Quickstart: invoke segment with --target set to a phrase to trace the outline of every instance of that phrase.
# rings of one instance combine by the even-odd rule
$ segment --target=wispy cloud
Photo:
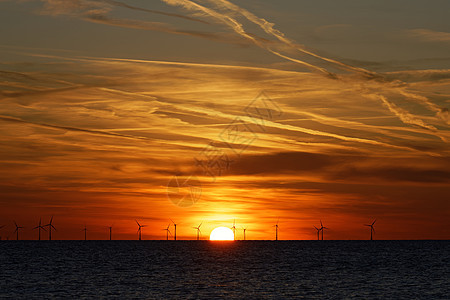
[[[186,16],[161,12],[133,6],[116,1],[76,0],[39,0],[45,3],[41,13],[47,14],[55,16],[62,15],[77,17],[91,22],[127,28],[164,32],[167,33],[185,35],[214,40],[217,41],[245,45],[246,43],[241,40],[231,36],[226,33],[217,33],[178,29],[167,23],[112,17],[110,14],[114,7],[119,7],[164,15],[172,17],[176,17],[207,24],[208,22]]]
[[[10,211],[2,210],[0,218],[29,206],[28,215],[53,208],[66,218],[86,214],[96,223],[114,216],[125,219],[138,215],[144,216],[157,215],[151,222],[164,224],[168,217],[183,217],[184,222],[196,221],[200,215],[209,218],[211,228],[235,215],[254,227],[256,238],[265,238],[269,212],[296,223],[325,215],[338,224],[340,219],[359,221],[376,213],[397,222],[425,215],[446,219],[441,209],[426,208],[429,202],[443,208],[448,192],[448,138],[448,70],[418,70],[379,74],[326,57],[290,39],[271,22],[228,1],[163,0],[168,4],[184,10],[183,14],[147,9],[116,1],[69,1],[45,0],[44,11],[53,16],[63,15],[107,25],[191,36],[229,43],[253,44],[282,59],[308,68],[309,72],[277,69],[277,64],[270,67],[251,67],[229,64],[196,63],[83,56],[68,52],[58,55],[44,49],[21,49],[13,53],[24,61],[33,59],[33,64],[1,64],[0,124],[0,162],[4,167],[0,172],[1,203]],[[167,198],[167,182],[175,175],[195,175],[202,181],[202,198],[198,205],[187,209],[176,208]],[[215,182],[193,160],[211,143],[231,157],[232,164]],[[277,119],[265,120],[263,128],[245,114],[245,108],[263,89],[284,113]],[[220,136],[237,117],[258,137],[238,156],[231,149],[236,143],[226,144]],[[168,18],[165,22],[155,22],[151,19],[121,18],[116,9],[125,9]],[[195,22],[195,31],[173,25],[171,18],[184,22]],[[124,237],[132,231],[125,225]],[[190,235],[181,228],[181,235]],[[431,192],[437,196],[428,200]],[[336,238],[349,236],[336,234]]]
[[[435,31],[427,29],[411,29],[406,32],[409,37],[420,39],[418,40],[429,42],[450,42],[450,34],[449,32],[445,32]]]

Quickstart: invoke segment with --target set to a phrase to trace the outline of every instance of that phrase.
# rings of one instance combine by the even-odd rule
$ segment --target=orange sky
[[[46,20],[62,15],[90,26],[107,26],[112,36],[121,30],[133,32],[143,25],[152,35],[182,36],[178,48],[180,59],[136,58],[130,48],[129,58],[114,58],[87,51],[82,53],[28,46],[1,47],[5,56],[0,65],[1,92],[0,119],[0,224],[0,237],[14,239],[14,220],[23,227],[20,239],[35,239],[38,232],[32,230],[41,217],[45,224],[53,214],[55,228],[54,239],[84,239],[83,226],[88,226],[88,239],[108,239],[108,226],[112,225],[114,239],[137,239],[135,219],[148,226],[143,229],[143,239],[165,239],[165,229],[172,218],[177,224],[178,239],[196,239],[195,227],[202,222],[202,239],[207,239],[213,227],[230,226],[236,221],[237,239],[243,239],[242,227],[247,227],[247,239],[275,239],[274,225],[279,220],[279,239],[314,239],[321,219],[327,228],[324,239],[367,239],[371,233],[364,225],[377,218],[375,239],[448,239],[450,181],[449,138],[450,69],[397,67],[375,72],[362,65],[350,65],[294,41],[250,11],[222,0],[223,6],[192,6],[191,1],[162,1],[177,10],[166,10],[186,17],[181,22],[195,22],[194,28],[215,24],[221,29],[205,36],[198,33],[188,37],[174,29],[178,23],[159,24],[119,22],[98,25],[99,18],[93,19],[93,10],[108,17],[118,8],[97,6],[58,6],[57,2],[43,1],[45,10],[38,15]],[[221,51],[221,63],[211,54],[191,60],[183,56],[183,42],[192,45],[203,38],[210,43],[223,43],[235,51],[260,51],[261,62],[236,62]],[[175,189],[175,180],[187,183],[179,190]],[[264,64],[265,56],[271,57],[276,61]]]

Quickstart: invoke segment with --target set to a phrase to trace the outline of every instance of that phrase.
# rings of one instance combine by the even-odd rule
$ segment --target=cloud
[[[152,214],[162,220],[168,215],[182,217],[186,223],[205,215],[218,222],[238,216],[246,220],[263,237],[265,225],[255,220],[269,220],[268,211],[287,220],[308,220],[326,213],[331,223],[341,219],[358,221],[376,213],[387,218],[391,214],[402,221],[442,213],[448,191],[448,126],[440,120],[448,118],[448,94],[438,92],[448,90],[447,71],[443,70],[383,74],[381,78],[321,56],[310,55],[303,61],[309,49],[290,40],[270,22],[225,1],[214,1],[211,8],[188,1],[170,1],[188,10],[185,17],[206,20],[195,25],[208,26],[205,32],[173,27],[168,23],[118,18],[112,9],[123,8],[153,13],[144,9],[113,1],[48,1],[47,12],[109,25],[187,35],[216,40],[225,36],[212,23],[227,27],[227,42],[245,40],[281,57],[310,67],[318,72],[285,71],[273,68],[197,63],[92,57],[61,56],[42,54],[43,49],[29,49],[30,54],[21,60],[34,59],[33,65],[3,64],[0,76],[4,81],[0,110],[2,127],[0,143],[2,198],[9,211],[2,210],[0,218],[19,211],[26,217],[51,208],[66,216],[75,213],[77,218],[86,213],[94,223],[99,215],[104,219],[114,212],[124,218]],[[174,174],[195,175],[202,181],[202,199],[195,207],[184,210],[174,206],[166,197],[167,184]],[[213,181],[194,161],[211,141],[234,160],[225,176],[219,176]],[[245,114],[245,109],[263,90],[283,112],[281,117],[264,119],[264,126],[259,126]],[[223,140],[224,132],[237,117],[243,120],[258,137],[238,156],[231,147],[240,146],[238,142],[226,144]],[[337,68],[347,71],[334,77],[328,75]],[[428,83],[423,90],[412,81]],[[256,24],[259,34],[248,32]],[[439,209],[427,207],[429,203],[440,205]],[[430,200],[430,193],[437,197]]]
[[[415,82],[430,81],[434,82],[440,80],[450,79],[450,69],[427,69],[425,70],[404,70],[384,73],[387,79],[394,80],[401,80],[407,82]]]
[[[127,8],[133,10],[141,11],[153,14],[157,14],[167,16],[179,18],[187,20],[201,23],[205,24],[209,24],[209,23],[203,20],[196,18],[194,18],[187,16],[179,14],[171,13],[155,10],[134,6],[118,1],[112,0],[111,0],[100,0],[106,3],[120,7]]]
[[[377,157],[360,152],[352,151],[345,151],[335,153],[283,152],[255,155],[245,155],[240,159],[233,163],[230,168],[228,176],[241,175],[256,175],[268,177],[273,176],[287,176],[294,175],[303,178],[319,178],[324,181],[329,182],[367,183],[375,180],[379,183],[392,184],[392,182],[431,183],[445,183],[450,182],[450,172],[442,164],[442,168],[436,167],[444,162],[447,158],[435,158],[423,159],[417,162],[416,166],[407,166],[389,159],[381,163]]]
[[[190,30],[177,29],[167,23],[155,22],[131,19],[116,18],[109,16],[114,7],[124,7],[130,9],[165,15],[175,17],[182,17],[181,15],[165,13],[132,6],[117,1],[75,0],[39,0],[44,3],[43,14],[47,14],[55,16],[62,15],[66,15],[83,19],[91,22],[120,27],[129,28],[162,32],[203,38],[227,43],[238,44],[242,46],[247,45],[245,41],[236,38],[224,33],[215,33]],[[192,20],[207,24],[209,23],[190,17],[183,17],[185,19]]]
[[[406,31],[407,35],[413,38],[419,39],[419,40],[427,42],[450,42],[450,34],[449,32],[445,32],[435,31],[427,29],[411,29]]]
[[[405,110],[388,101],[384,96],[379,96],[379,98],[388,109],[397,116],[405,123],[421,127],[428,130],[435,131],[437,130],[434,126],[426,124],[424,121],[415,116],[411,114]]]

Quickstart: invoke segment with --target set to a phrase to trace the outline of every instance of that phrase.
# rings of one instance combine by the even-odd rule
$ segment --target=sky
[[[196,226],[201,225],[201,238],[206,240],[214,227],[237,225],[236,239],[242,239],[245,227],[247,239],[274,239],[277,221],[279,240],[317,239],[315,227],[323,223],[325,240],[369,239],[371,230],[365,225],[375,222],[375,239],[448,239],[450,235],[450,118],[448,109],[450,105],[450,2],[413,0],[384,1],[212,0],[28,0],[18,1],[0,0],[0,222],[2,239],[14,239],[15,222],[22,227],[19,239],[36,239],[39,219],[46,225],[53,215],[54,239],[84,239],[84,225],[89,239],[107,239],[112,225],[114,239],[138,239],[136,220],[147,226],[142,229],[143,239],[166,239],[166,226],[174,233],[172,221],[177,223],[177,239],[196,239]]]

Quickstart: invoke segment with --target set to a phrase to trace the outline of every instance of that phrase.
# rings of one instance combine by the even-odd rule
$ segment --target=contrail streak
[[[331,78],[337,78],[337,75],[323,68],[289,56],[280,53],[274,50],[262,39],[257,39],[253,36],[247,33],[243,27],[243,25],[230,15],[218,12],[212,9],[208,8],[190,0],[161,0],[170,5],[180,6],[192,11],[198,11],[203,13],[218,20],[229,27],[235,32],[243,37],[248,39],[258,46],[282,58],[305,66],[321,73]],[[270,23],[264,19],[258,17],[244,9],[237,6],[226,0],[220,0],[214,1],[208,0],[215,4],[226,8],[245,17],[250,21],[259,26],[267,33],[273,36],[286,45],[303,53],[333,64],[352,72],[363,75],[367,79],[382,79],[382,76],[374,72],[368,70],[347,65],[338,61],[321,56],[296,45],[290,40],[285,37],[283,33],[273,28],[274,24]],[[436,131],[437,129],[416,118],[410,118],[411,114],[404,110],[400,113],[393,103],[391,103],[384,97],[383,101],[389,110],[392,112],[396,111],[395,115],[405,124],[416,125],[429,130]],[[447,123],[448,117],[448,110],[440,109],[437,115],[441,119]],[[383,85],[384,89],[387,86]]]
[[[250,21],[257,25],[262,29],[268,34],[273,36],[283,43],[303,53],[325,61],[339,66],[347,70],[359,73],[373,77],[382,77],[375,73],[365,69],[351,66],[335,60],[319,55],[304,48],[299,46],[289,39],[285,37],[283,33],[276,29],[273,28],[274,24],[269,22],[262,18],[260,18],[255,15],[247,10],[240,7],[226,0],[213,0],[215,1],[208,0],[217,5],[221,4],[228,9],[235,12],[239,13]]]
[[[126,8],[133,10],[141,11],[149,13],[158,14],[173,17],[180,18],[192,21],[199,22],[205,24],[210,24],[209,22],[199,19],[179,14],[171,13],[160,11],[143,8],[130,5],[119,1],[111,0],[100,0],[98,1],[103,2],[116,6]]]
[[[282,58],[291,60],[292,61],[303,65],[309,68],[324,74],[328,76],[335,77],[332,73],[320,67],[307,63],[307,62],[285,56],[276,51],[272,50],[262,38],[256,38],[245,31],[242,24],[235,19],[230,16],[225,15],[217,12],[211,9],[194,2],[187,0],[161,0],[170,5],[175,5],[180,6],[192,11],[199,11],[205,14],[218,20],[229,27],[235,32],[245,38],[251,41],[258,46]]]

